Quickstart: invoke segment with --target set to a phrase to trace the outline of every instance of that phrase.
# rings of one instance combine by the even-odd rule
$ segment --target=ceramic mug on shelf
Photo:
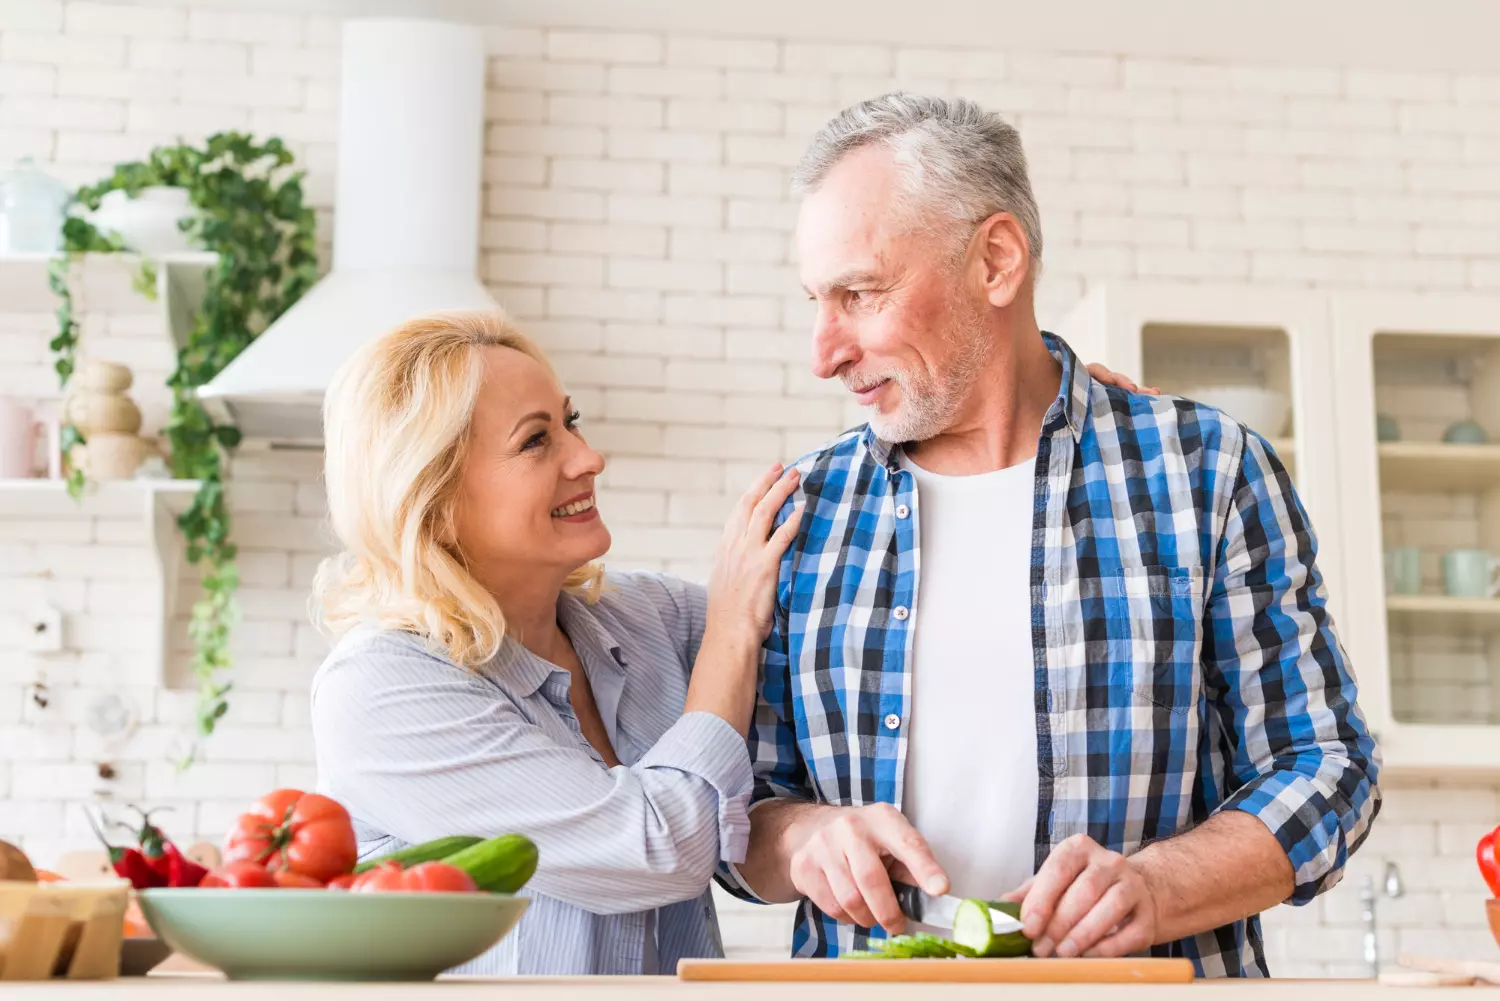
[[[1452,597],[1480,598],[1493,598],[1500,595],[1500,557],[1496,557],[1481,549],[1458,549],[1446,553],[1442,560],[1442,567],[1445,592]]]
[[[1400,426],[1395,417],[1384,413],[1378,413],[1376,417],[1376,432],[1377,440],[1381,442],[1392,442],[1400,440]]]
[[[1387,594],[1411,595],[1419,593],[1421,582],[1420,550],[1413,547],[1395,547],[1385,551],[1383,563],[1384,567],[1385,589]]]
[[[39,440],[44,437],[46,429],[44,422],[38,419],[31,409],[13,399],[0,397],[0,479],[34,478],[38,473],[36,460]]]
[[[1447,443],[1470,444],[1484,444],[1488,442],[1488,435],[1484,427],[1471,420],[1464,420],[1453,423],[1445,430],[1443,436],[1443,441]]]

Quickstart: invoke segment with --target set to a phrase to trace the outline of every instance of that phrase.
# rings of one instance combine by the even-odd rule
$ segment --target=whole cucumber
[[[405,848],[380,857],[367,860],[356,865],[352,871],[359,874],[388,861],[396,861],[405,869],[423,862],[441,860],[463,849],[482,843],[483,839],[472,836],[447,836]]]
[[[472,845],[442,859],[444,863],[456,866],[469,874],[480,890],[503,893],[513,893],[522,888],[535,872],[538,860],[538,847],[527,838],[518,834],[506,834]]]

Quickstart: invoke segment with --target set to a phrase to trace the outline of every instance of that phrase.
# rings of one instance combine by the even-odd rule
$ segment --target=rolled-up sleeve
[[[1261,438],[1247,433],[1221,539],[1205,632],[1204,665],[1230,764],[1231,785],[1222,808],[1256,815],[1276,838],[1290,860],[1296,885],[1290,902],[1302,905],[1339,881],[1349,856],[1363,841],[1380,807],[1378,749],[1356,702],[1357,687],[1329,617],[1321,575],[1315,566],[1316,542],[1309,520],[1281,463]]]
[[[527,720],[519,708],[484,679],[422,652],[392,644],[326,664],[313,691],[313,721],[321,789],[345,803],[357,817],[410,844],[454,834],[485,836],[517,831],[537,842],[541,862],[529,888],[595,913],[622,913],[661,906],[701,895],[721,857],[742,858],[749,828],[746,811],[753,780],[743,739],[727,723],[709,714],[689,713],[680,718],[634,766],[603,767],[582,747],[561,745]]]

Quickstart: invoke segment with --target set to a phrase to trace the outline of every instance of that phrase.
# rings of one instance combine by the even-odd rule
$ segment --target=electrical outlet
[[[26,649],[33,652],[47,653],[63,651],[63,618],[61,610],[49,605],[39,605],[32,609],[25,620]]]

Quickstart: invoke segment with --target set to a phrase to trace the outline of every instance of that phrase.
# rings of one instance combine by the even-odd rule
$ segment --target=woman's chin
[[[568,554],[569,560],[579,566],[601,558],[608,552],[612,544],[611,533],[598,517],[588,522],[580,523],[559,522],[554,529],[554,536],[560,549]]]

